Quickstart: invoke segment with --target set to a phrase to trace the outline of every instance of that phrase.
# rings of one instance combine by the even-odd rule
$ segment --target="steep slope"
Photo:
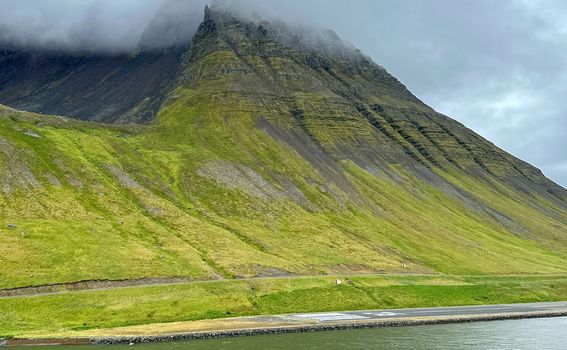
[[[454,167],[468,172],[472,175],[497,177],[524,190],[529,186],[546,196],[551,194],[557,197],[548,199],[564,204],[566,191],[547,180],[539,170],[507,154],[460,124],[434,111],[416,98],[391,75],[359,53],[338,42],[332,49],[322,50],[301,42],[287,45],[286,39],[296,34],[282,24],[243,22],[222,11],[213,16],[209,13],[185,59],[186,66],[179,79],[182,86],[199,88],[204,91],[209,86],[222,91],[225,96],[248,101],[249,105],[254,107],[260,124],[265,120],[284,128],[300,130],[335,158],[349,159],[363,167],[375,164],[398,163],[414,167],[450,169]],[[220,103],[232,100],[225,97]],[[224,83],[223,90],[217,87]]]
[[[163,276],[206,278],[297,274],[421,272],[469,274],[565,273],[567,264],[567,191],[545,178],[539,170],[507,154],[462,125],[424,105],[390,74],[328,32],[303,34],[282,24],[241,19],[220,9],[206,10],[204,19],[176,69],[175,79],[165,91],[154,123],[147,125],[111,126],[22,112],[6,108],[0,109],[0,243],[0,288],[95,279],[120,279]],[[118,114],[107,120],[121,120]]]
[[[163,94],[176,74],[176,69],[181,51],[173,49],[166,52],[143,52],[136,55],[126,54],[71,54],[67,53],[38,51],[4,50],[0,51],[0,102],[15,108],[44,113],[71,116],[80,119],[104,122],[146,122],[152,119],[161,104]]]

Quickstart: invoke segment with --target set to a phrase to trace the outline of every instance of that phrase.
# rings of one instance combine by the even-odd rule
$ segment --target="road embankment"
[[[408,309],[376,310],[264,316],[239,317],[227,319],[170,323],[100,330],[75,336],[58,338],[16,339],[4,340],[0,345],[14,346],[18,345],[89,344],[128,344],[220,338],[244,336],[359,329],[368,328],[396,327],[474,322],[567,316],[567,302],[552,303],[511,304],[501,305]]]

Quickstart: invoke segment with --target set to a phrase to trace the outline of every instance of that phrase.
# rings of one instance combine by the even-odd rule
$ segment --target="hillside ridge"
[[[142,120],[125,105],[125,114],[84,115],[87,121],[20,111],[18,105],[0,109],[0,285],[2,289],[93,280],[117,280],[176,277],[192,280],[270,276],[386,273],[423,274],[561,274],[567,271],[567,191],[546,178],[538,169],[506,153],[465,126],[425,105],[391,74],[328,32],[315,32],[303,39],[297,34],[305,32],[282,23],[243,18],[213,7],[207,9],[188,46],[121,57],[108,83],[77,85],[57,63],[84,59],[60,56],[52,61],[30,57],[24,61],[45,73],[40,92],[29,88],[30,79],[18,79],[11,85],[1,78],[26,71],[0,62],[0,104],[6,96],[40,101],[51,108],[70,108],[74,105],[54,102],[83,96],[99,107],[122,97],[123,87],[139,76],[139,89],[154,91],[156,98],[143,103],[149,110],[125,98],[146,113]],[[154,56],[155,72],[166,71],[156,83],[145,74],[147,66],[122,69]],[[104,59],[80,67],[76,74],[98,74],[84,67],[107,66]],[[77,95],[63,93],[65,85],[76,91]]]

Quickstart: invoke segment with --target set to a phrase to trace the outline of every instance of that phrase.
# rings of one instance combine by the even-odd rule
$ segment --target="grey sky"
[[[259,5],[285,17],[307,19],[334,30],[343,38],[360,48],[402,81],[417,96],[436,109],[460,121],[507,151],[541,168],[548,177],[567,188],[567,2],[559,0],[300,0],[274,1],[246,0],[250,4]],[[41,35],[41,41],[63,39],[72,44],[81,41],[116,49],[133,46],[145,26],[163,0],[0,0],[0,27],[18,28],[22,41]],[[201,3],[205,0],[189,0]]]

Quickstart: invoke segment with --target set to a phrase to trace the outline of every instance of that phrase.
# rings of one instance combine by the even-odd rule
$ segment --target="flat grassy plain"
[[[119,288],[114,289],[70,292],[59,294],[4,298],[0,298],[0,337],[42,337],[73,336],[89,330],[169,322],[175,322],[243,316],[322,311],[338,311],[361,309],[401,308],[554,301],[567,300],[567,275],[460,276],[446,275],[358,275],[354,276],[329,276],[249,279]],[[334,285],[336,277],[345,282],[340,285]]]

